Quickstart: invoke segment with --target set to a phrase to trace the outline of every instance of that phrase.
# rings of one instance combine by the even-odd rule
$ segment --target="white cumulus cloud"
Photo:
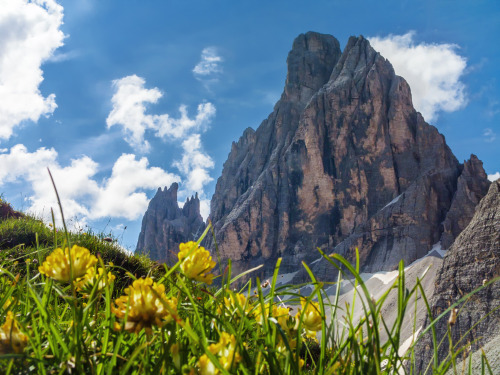
[[[60,28],[63,22],[63,8],[53,0],[4,0],[1,3],[0,22],[0,139],[9,139],[12,135],[15,127],[20,125],[25,120],[37,121],[42,116],[49,116],[57,107],[54,94],[49,94],[46,98],[41,94],[39,87],[43,80],[42,63],[50,59],[57,48],[63,45],[64,35]]]
[[[118,159],[113,166],[110,178],[105,181],[99,189],[95,203],[92,208],[91,216],[99,218],[109,216],[124,217],[130,220],[140,217],[145,211],[149,201],[146,195],[142,190],[147,189],[151,190],[156,189],[160,186],[167,186],[180,179],[178,176],[166,172],[160,168],[156,167],[148,167],[148,159],[144,157],[137,161],[134,154],[123,154]]]
[[[62,167],[58,161],[58,153],[53,149],[40,148],[34,152],[29,152],[24,145],[18,144],[10,149],[9,153],[0,154],[0,186],[10,182],[28,183],[31,187],[31,193],[27,196],[30,203],[30,211],[48,218],[52,207],[57,214],[57,203],[55,194],[47,170],[47,166],[51,170],[62,202],[66,218],[78,217],[82,218],[84,222],[88,219],[97,219],[107,217],[117,217],[134,220],[140,217],[147,208],[148,200],[144,191],[156,189],[160,185],[169,185],[180,178],[157,167],[149,167],[148,160],[144,157],[138,160],[132,154],[123,154],[115,161],[110,177],[101,181],[97,180],[95,176],[99,170],[99,165],[90,158],[86,156],[71,160],[70,164]]]
[[[112,84],[115,89],[115,92],[111,100],[113,105],[112,111],[108,116],[106,121],[108,129],[115,125],[122,127],[125,134],[125,140],[133,147],[142,151],[148,151],[150,147],[149,143],[143,139],[146,129],[156,129],[155,116],[146,114],[146,104],[151,103],[155,103],[163,96],[158,88],[148,89],[144,87],[145,83],[144,79],[135,75],[131,75],[117,80],[114,80]]]
[[[146,130],[152,130],[154,135],[166,139],[180,139],[186,136],[189,132],[205,130],[214,116],[216,111],[214,106],[210,103],[203,103],[198,105],[196,117],[192,118],[188,116],[186,105],[180,105],[179,111],[181,116],[177,118],[172,118],[168,114],[154,115],[146,113],[146,105],[156,103],[163,95],[159,88],[145,89],[145,79],[132,75],[113,81],[115,92],[112,98],[113,107],[107,119],[107,127],[121,126],[125,134],[125,139],[131,146],[140,151],[147,152],[150,148],[149,142],[145,138]]]
[[[201,138],[201,133],[207,130],[209,125],[216,113],[216,109],[214,105],[208,102],[202,103],[197,106],[196,115],[190,117],[187,106],[182,104],[179,108],[180,117],[175,118],[167,114],[148,114],[147,104],[155,104],[162,96],[162,92],[157,88],[147,89],[145,79],[132,75],[113,81],[112,85],[115,90],[112,100],[113,107],[107,119],[107,127],[121,126],[126,141],[138,151],[145,152],[150,151],[150,145],[146,138],[149,133],[166,141],[182,144],[182,159],[175,161],[173,165],[178,169],[182,178],[178,178],[177,182],[181,182],[179,194],[179,198],[185,198],[197,192],[200,197],[203,218],[208,217],[209,205],[203,188],[213,179],[208,171],[214,167],[214,162],[203,149]],[[170,185],[156,182],[156,187]]]
[[[210,102],[198,104],[197,113],[194,118],[188,118],[187,107],[184,105],[180,105],[179,110],[181,117],[177,119],[171,118],[166,114],[158,116],[158,126],[157,135],[163,138],[167,137],[169,138],[178,139],[186,137],[189,132],[196,131],[205,131],[216,112],[215,108]]]
[[[200,134],[193,134],[182,142],[183,156],[181,160],[174,162],[174,166],[176,166],[186,178],[183,188],[189,193],[200,192],[206,184],[213,180],[209,175],[208,170],[214,167],[214,163],[210,156],[203,152],[201,141]]]
[[[493,174],[489,174],[488,176],[488,180],[492,182],[498,180],[500,177],[500,172],[497,172]]]
[[[465,71],[467,64],[465,58],[457,54],[458,46],[454,44],[414,43],[415,32],[411,31],[403,35],[391,35],[384,37],[370,37],[369,41],[373,47],[391,62],[397,74],[403,77],[409,83],[415,108],[420,111],[427,121],[436,121],[439,111],[452,112],[464,107],[467,102],[464,83],[460,80]]]
[[[204,77],[218,73],[222,73],[222,68],[221,63],[223,62],[223,58],[219,55],[215,47],[207,47],[202,50],[201,55],[201,59],[193,69],[194,77]]]

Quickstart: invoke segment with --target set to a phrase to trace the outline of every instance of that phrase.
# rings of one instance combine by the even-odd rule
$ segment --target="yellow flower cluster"
[[[132,285],[125,289],[125,295],[115,300],[115,306],[112,306],[112,311],[118,319],[123,319],[127,316],[125,323],[125,330],[138,333],[144,328],[148,334],[151,334],[153,324],[161,327],[165,324],[177,319],[177,300],[175,297],[167,298],[164,285],[158,284],[149,278],[135,280]]]
[[[212,283],[214,275],[209,272],[214,268],[216,264],[213,260],[209,252],[202,247],[197,245],[196,242],[191,241],[186,243],[180,243],[179,248],[178,259],[182,262],[180,266],[181,270],[187,277],[210,285]]]
[[[247,303],[247,299],[244,295],[239,293],[235,293],[231,291],[227,291],[227,297],[224,297],[224,304],[225,308],[218,307],[217,312],[219,315],[223,314],[227,317],[240,317],[246,315],[251,311],[252,307],[250,303]]]
[[[319,306],[316,302],[308,301],[304,298],[301,298],[301,308],[293,318],[290,314],[288,307],[273,305],[270,311],[268,304],[266,304],[263,310],[260,304],[254,310],[255,319],[258,324],[263,325],[264,319],[274,318],[286,336],[290,349],[295,349],[297,341],[297,331],[299,327],[300,320],[302,315],[302,327],[308,337],[315,338],[316,332],[322,329],[323,320],[321,316]],[[281,334],[278,334],[278,340],[277,351],[286,351],[286,346]]]
[[[28,337],[19,330],[18,324],[13,315],[12,311],[8,311],[5,323],[0,327],[0,354],[5,354],[13,352],[20,354],[26,346],[28,341]]]
[[[38,269],[40,273],[59,281],[68,282],[84,276],[91,267],[92,269],[97,262],[97,258],[89,252],[86,248],[75,245],[69,250],[68,246],[65,249],[57,248],[50,254]]]
[[[320,313],[320,309],[318,304],[312,301],[308,301],[302,297],[301,302],[301,309],[297,312],[296,317],[297,323],[303,313],[302,322],[302,326],[306,332],[307,337],[316,338],[316,332],[322,330],[322,324],[323,320]]]
[[[212,344],[207,349],[217,358],[219,363],[224,370],[230,371],[232,367],[235,367],[242,357],[236,352],[236,339],[234,335],[231,335],[225,332],[222,332],[218,343]],[[213,364],[206,354],[204,354],[199,358],[198,363],[199,373],[202,375],[215,375],[220,374],[220,370]]]
[[[111,285],[115,280],[115,276],[109,271],[106,276],[103,268],[99,267],[96,275],[96,268],[94,267],[89,268],[84,276],[76,280],[75,285],[77,291],[83,292],[86,294],[91,291],[97,281],[98,283],[97,288],[100,292],[107,284]]]
[[[279,306],[273,305],[272,307],[271,314],[268,314],[269,309],[268,305],[265,306],[263,315],[261,306],[259,305],[255,311],[255,319],[260,325],[264,325],[264,313],[268,319],[273,317],[285,334],[291,349],[295,349],[297,341],[297,326],[296,322],[290,314],[289,312],[289,308],[284,306]],[[278,333],[278,343],[277,350],[282,352],[282,351],[286,350],[286,346],[280,333]]]

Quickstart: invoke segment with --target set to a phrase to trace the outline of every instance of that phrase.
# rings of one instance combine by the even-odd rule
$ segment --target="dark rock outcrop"
[[[0,198],[0,220],[2,220],[10,218],[18,218],[16,219],[23,218],[25,215],[23,213],[16,211],[12,208],[10,204],[4,201]]]
[[[163,190],[159,188],[156,194],[150,202],[142,222],[142,226],[137,245],[136,252],[149,254],[150,258],[157,261],[173,264],[177,261],[177,256],[179,243],[197,239],[202,233],[205,227],[203,220],[200,214],[200,203],[198,195],[187,199],[183,207],[179,208],[177,199],[178,183],[173,183],[168,190],[165,186]]]
[[[431,303],[432,314],[436,317],[454,303],[483,284],[483,281],[487,281],[500,276],[500,179],[491,184],[487,194],[480,202],[470,223],[459,235],[443,259],[443,264],[436,279],[436,288]],[[500,282],[496,282],[477,292],[465,303],[459,307],[460,311],[455,323],[451,328],[451,334],[454,345],[462,338],[459,347],[471,345],[465,353],[484,345],[500,333]],[[415,373],[421,373],[431,360],[433,352],[432,340],[429,335],[417,346],[416,353],[417,362]],[[435,324],[438,342],[447,335],[448,319],[444,318]],[[438,350],[439,362],[448,355],[448,340],[446,337]]]
[[[474,157],[464,166],[458,162],[436,128],[427,124],[419,113],[413,108],[409,86],[403,78],[396,76],[390,63],[372,48],[364,37],[351,37],[342,54],[337,40],[331,36],[311,32],[297,37],[287,59],[288,73],[284,91],[269,117],[255,131],[248,128],[238,142],[234,143],[217,184],[211,204],[211,219],[214,225],[221,256],[244,268],[263,263],[272,268],[277,257],[283,257],[282,272],[297,271],[301,260],[310,261],[318,257],[315,247],[340,253],[353,261],[355,248],[359,248],[362,268],[367,271],[393,270],[402,258],[407,264],[424,255],[444,236],[443,241],[450,243],[467,224],[474,201],[484,195],[485,175],[480,162]],[[314,270],[319,277],[329,278],[335,275],[319,261]],[[467,214],[459,215],[460,205],[467,205]]]
[[[476,207],[480,200],[487,193],[490,183],[484,170],[481,162],[476,155],[471,155],[470,160],[465,162],[463,170],[457,182],[457,189],[450,208],[443,223],[444,229],[441,239],[441,245],[444,249],[448,249],[452,244],[454,240],[468,224],[472,218]]]

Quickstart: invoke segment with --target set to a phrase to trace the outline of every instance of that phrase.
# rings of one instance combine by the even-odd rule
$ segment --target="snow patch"
[[[398,276],[399,272],[399,271],[395,270],[397,271],[383,271],[375,273],[364,273],[360,274],[361,277],[365,283],[369,280],[373,278],[375,278],[379,280],[385,285],[389,284],[391,282]]]
[[[323,257],[321,257],[319,258],[314,261],[309,264],[312,265],[320,261]]]
[[[395,203],[400,199],[403,194],[400,194],[385,206],[382,209],[382,210]]]
[[[418,337],[418,335],[422,329],[422,327],[420,327],[416,332],[403,342],[399,348],[398,352],[399,356],[403,356],[408,350],[415,340],[416,337]]]
[[[282,284],[284,285],[290,283],[294,277],[298,272],[299,271],[295,271],[295,272],[288,273],[280,275],[278,275],[276,283],[277,285]]]
[[[438,242],[434,244],[428,253],[429,254],[430,254],[434,251],[436,251],[443,258],[447,251],[448,250],[442,249],[441,242],[442,241],[438,241]]]

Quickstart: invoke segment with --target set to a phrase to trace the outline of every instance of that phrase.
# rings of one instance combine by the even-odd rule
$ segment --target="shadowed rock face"
[[[247,129],[238,142],[234,143],[217,184],[211,204],[211,216],[222,258],[230,258],[244,269],[258,263],[272,268],[277,257],[283,257],[282,272],[297,271],[302,260],[310,261],[319,257],[315,248],[320,247],[329,252],[336,251],[353,261],[355,247],[359,248],[362,268],[367,271],[393,270],[401,259],[409,263],[422,256],[445,235],[443,241],[449,244],[467,224],[476,202],[485,194],[488,183],[481,162],[474,157],[463,166],[456,159],[435,127],[428,125],[412,105],[410,88],[404,79],[396,75],[390,63],[372,48],[366,39],[351,37],[342,54],[337,40],[331,36],[311,32],[297,37],[287,59],[288,73],[283,94],[270,115],[256,130]],[[335,274],[321,262],[317,262],[314,270],[319,277],[329,278]],[[462,215],[459,208],[467,206],[466,214]]]
[[[437,316],[458,300],[482,285],[484,280],[489,280],[500,276],[500,179],[492,183],[487,194],[480,202],[470,223],[459,235],[443,259],[443,263],[436,279],[436,288],[431,302],[432,316]],[[459,306],[460,310],[456,323],[451,328],[451,335],[455,345],[461,337],[465,336],[460,346],[477,341],[470,349],[473,350],[485,344],[500,333],[500,310],[494,310],[500,308],[500,283],[496,282],[483,289],[471,297],[467,303]],[[416,348],[417,368],[415,373],[419,373],[424,370],[431,359],[433,348],[431,339],[428,335]],[[448,316],[435,324],[438,342],[447,334]],[[448,353],[448,339],[446,337],[438,351],[440,362]]]
[[[136,252],[149,254],[151,259],[170,264],[174,264],[177,260],[177,254],[179,250],[179,243],[195,240],[201,235],[205,227],[203,220],[200,214],[200,202],[197,195],[187,199],[182,209],[178,207],[177,196],[178,184],[174,183],[169,188],[159,189],[154,197],[150,202],[142,222],[142,226],[137,245]]]

